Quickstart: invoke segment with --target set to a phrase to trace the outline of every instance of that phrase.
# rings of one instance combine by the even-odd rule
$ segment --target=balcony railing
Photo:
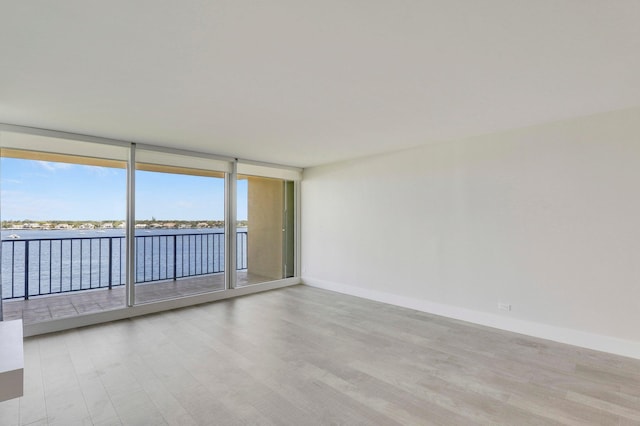
[[[28,298],[34,296],[80,291],[124,285],[126,277],[126,245],[124,236],[104,237],[83,237],[15,240],[2,240],[2,299]],[[194,233],[188,234],[154,235],[135,236],[135,283],[144,283],[219,273],[224,272],[224,233]],[[247,232],[237,231],[237,270],[247,270]]]

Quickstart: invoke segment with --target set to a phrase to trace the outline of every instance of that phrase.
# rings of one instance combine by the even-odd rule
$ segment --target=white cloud
[[[72,168],[73,166],[72,164],[56,162],[37,161],[36,163],[41,167],[48,171],[54,172],[58,170],[66,170]]]
[[[105,177],[113,175],[115,175],[113,169],[105,167],[97,166],[82,166],[85,170],[94,175],[100,177]]]

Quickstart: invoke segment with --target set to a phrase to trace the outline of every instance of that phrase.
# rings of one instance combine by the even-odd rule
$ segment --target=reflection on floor
[[[121,286],[110,289],[99,289],[54,295],[33,297],[28,300],[17,299],[4,301],[3,308],[4,320],[23,319],[24,324],[32,324],[62,318],[116,309],[125,307],[125,286]],[[224,273],[175,280],[163,281],[136,285],[136,303],[140,304],[155,301],[181,297],[215,291],[224,290]],[[249,273],[245,271],[238,271],[237,276],[237,287],[255,284],[273,280],[268,278]]]

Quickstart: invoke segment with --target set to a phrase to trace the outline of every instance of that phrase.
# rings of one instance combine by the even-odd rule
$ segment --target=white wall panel
[[[302,185],[302,276],[308,282],[322,282],[431,303],[503,319],[507,329],[510,321],[522,321],[640,344],[640,108],[446,143],[305,170]],[[498,302],[511,304],[512,311],[498,311]]]

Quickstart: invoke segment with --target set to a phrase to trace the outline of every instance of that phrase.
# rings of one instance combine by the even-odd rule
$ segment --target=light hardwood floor
[[[25,339],[25,397],[0,403],[0,424],[101,425],[234,425],[239,424],[290,425],[417,425],[528,424],[613,425],[640,424],[640,361],[532,338],[303,286],[297,286],[128,320]]]

